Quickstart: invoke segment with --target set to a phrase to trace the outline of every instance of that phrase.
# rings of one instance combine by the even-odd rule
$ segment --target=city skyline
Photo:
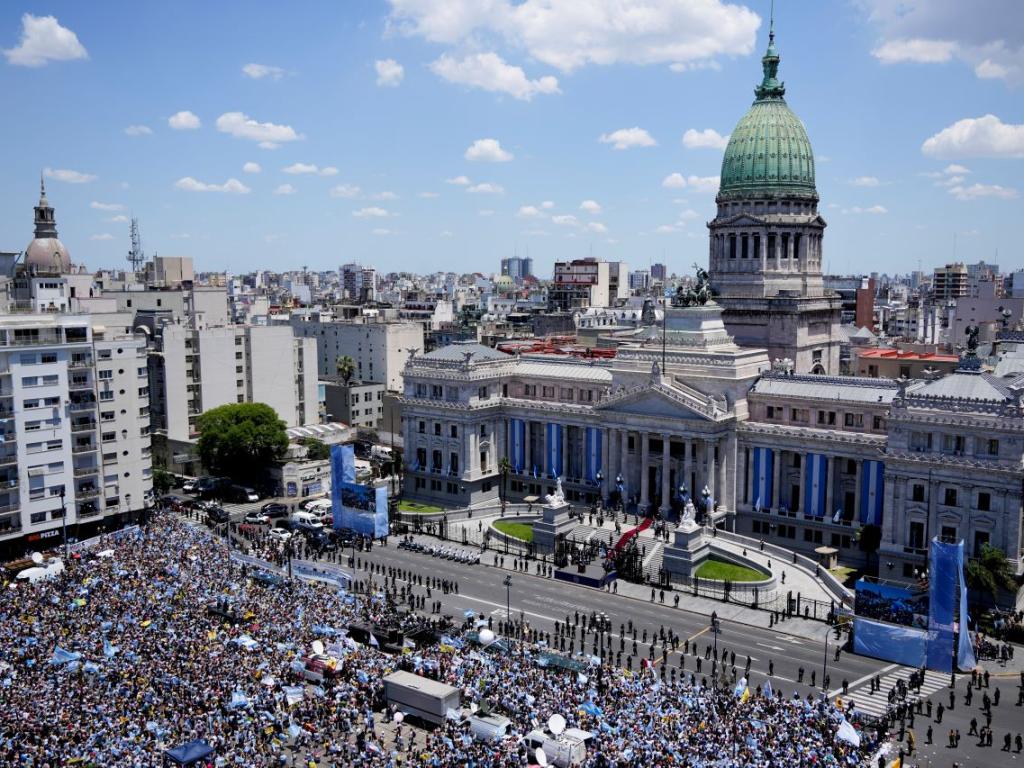
[[[22,117],[3,128],[8,145],[18,147],[3,194],[4,251],[24,248],[40,169],[72,260],[92,268],[125,266],[129,216],[139,216],[147,253],[193,256],[199,270],[330,269],[354,260],[397,272],[428,261],[455,271],[498,272],[499,258],[516,254],[533,256],[538,275],[549,274],[553,261],[589,256],[625,261],[635,270],[662,261],[677,273],[705,260],[724,141],[751,101],[767,39],[767,3],[676,5],[648,0],[649,23],[610,24],[602,2],[578,4],[575,17],[532,3],[458,4],[393,0],[340,10],[314,3],[304,15],[267,7],[257,21],[220,9],[198,13],[131,8],[135,33],[117,38],[86,10],[60,2],[43,9],[9,9],[0,21],[1,79]],[[778,6],[775,26],[787,101],[806,126],[815,154],[821,212],[829,224],[823,251],[826,272],[904,272],[949,261],[999,261],[1011,244],[1002,223],[1023,213],[1014,171],[1024,149],[1018,94],[1022,72],[1016,26],[996,27],[999,13],[973,14],[950,2],[906,6],[901,16],[888,1]],[[590,30],[592,47],[574,45],[557,32],[572,28]],[[532,25],[527,10],[541,15],[544,30]],[[49,121],[56,104],[69,122]],[[310,15],[322,18],[311,33]]]

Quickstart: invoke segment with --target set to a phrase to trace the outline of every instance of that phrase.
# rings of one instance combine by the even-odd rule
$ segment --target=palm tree
[[[356,365],[352,357],[348,355],[344,355],[337,358],[336,363],[336,371],[343,381],[347,385],[355,372]]]
[[[498,467],[501,479],[499,487],[501,499],[501,515],[504,516],[506,505],[507,488],[506,490],[507,477],[511,470],[511,463],[507,457],[502,457],[498,463]]]
[[[1012,590],[1016,589],[1016,583],[1005,554],[996,548],[986,544],[982,546],[979,555],[967,563],[965,570],[965,576],[969,588],[977,593],[990,595],[993,601],[997,600],[999,591],[1003,589]]]

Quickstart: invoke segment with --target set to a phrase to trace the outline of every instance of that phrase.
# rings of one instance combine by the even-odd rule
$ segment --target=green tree
[[[1017,586],[1005,554],[995,547],[986,544],[982,546],[978,557],[969,560],[965,568],[966,581],[970,589],[978,593],[985,593],[996,601],[1000,589],[1015,590]]]
[[[284,423],[270,406],[262,403],[240,403],[221,406],[204,413],[196,420],[199,433],[198,450],[203,465],[216,473],[234,478],[251,480],[257,478],[271,462],[282,457],[287,449],[289,442]]]
[[[159,496],[169,493],[173,486],[173,480],[171,475],[163,469],[153,469],[153,492]]]
[[[322,441],[316,438],[303,438],[300,442],[306,449],[306,457],[311,460],[320,460],[329,458],[330,454],[330,449],[328,445]]]
[[[859,547],[868,557],[869,565],[872,558],[880,548],[882,533],[880,526],[873,524],[866,524],[858,531],[858,541]]]
[[[348,384],[355,372],[356,368],[355,362],[351,356],[344,355],[337,358],[336,363],[336,371],[339,377],[343,380],[345,384]]]

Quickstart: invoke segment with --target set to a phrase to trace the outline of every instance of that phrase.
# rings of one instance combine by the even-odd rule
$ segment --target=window
[[[999,456],[999,440],[995,439],[989,439],[987,442],[987,455],[992,456]]]
[[[452,424],[454,425],[450,425],[450,438],[458,438],[458,429],[457,425]]]
[[[460,470],[459,469],[459,454],[455,452],[450,453],[449,470],[453,474],[458,474]]]
[[[555,387],[551,386],[542,386],[542,397],[547,398],[553,398],[555,395]]]
[[[766,408],[766,418],[771,419],[776,419],[781,418],[782,411],[780,407],[769,405]]]
[[[439,423],[434,423],[434,435],[437,436],[441,436],[442,432],[442,425]]]
[[[974,531],[974,538],[973,557],[979,557],[983,547],[989,544],[990,538],[989,532],[985,531]]]
[[[101,438],[103,442],[112,442],[116,440],[116,432],[103,432]]]
[[[536,385],[532,385],[526,384],[528,385],[524,385],[524,395],[528,397],[536,397]]]
[[[416,397],[423,398],[427,397],[427,389],[425,384],[421,383],[416,383],[414,391]]]
[[[944,505],[953,507],[957,506],[957,489],[953,488],[946,488],[944,491]]]
[[[991,495],[987,492],[979,492],[978,496],[977,509],[980,511],[991,511]]]
[[[925,488],[923,484],[914,484],[912,488],[912,501],[917,502],[925,502]]]
[[[919,521],[912,521],[908,533],[908,546],[914,549],[924,549],[924,523]]]
[[[486,425],[481,424],[479,428],[479,435],[482,439],[487,437],[487,429]]]
[[[942,437],[942,452],[955,455],[962,455],[964,451],[965,439],[963,435],[956,435],[944,434]]]
[[[482,386],[478,388],[478,398],[482,400],[489,399],[489,388],[486,386]]]
[[[486,451],[481,451],[479,456],[481,472],[488,472],[487,459],[488,455]]]
[[[791,421],[797,423],[809,423],[809,411],[806,409],[791,408]]]
[[[421,420],[418,423],[418,430],[419,434],[425,434],[426,430],[426,425],[425,421]]]
[[[930,451],[932,448],[932,433],[911,432],[909,441],[911,450],[918,452]]]
[[[113,375],[113,370],[99,370],[98,373],[98,378],[101,380],[107,380],[112,379]]]
[[[580,396],[579,398],[581,402],[593,402],[593,391],[588,389],[589,390],[580,390]]]
[[[438,472],[441,470],[442,464],[442,454],[440,450],[434,450],[432,453],[432,467],[433,471]]]
[[[909,365],[899,365],[899,378],[908,379],[911,377],[911,370]]]
[[[958,539],[957,526],[951,526],[943,525],[941,529],[941,540],[946,543],[956,543]]]
[[[38,512],[30,514],[30,523],[35,524],[45,522],[47,513],[45,512]]]
[[[441,399],[443,396],[443,387],[440,385],[431,385],[431,397],[434,399]]]
[[[820,425],[827,425],[831,426],[836,424],[836,412],[832,411],[818,411],[817,417],[818,415],[817,423]]]
[[[881,416],[876,415],[872,417],[872,429],[876,431],[880,431],[885,429],[885,419]]]
[[[426,456],[426,449],[418,448],[416,451],[416,468],[419,470],[425,470],[427,461]]]
[[[863,427],[863,414],[859,413],[846,413],[844,416],[844,424],[846,427],[857,428]]]
[[[103,402],[112,401],[114,398],[114,392],[111,390],[106,390],[99,393],[99,400]]]
[[[574,399],[574,393],[573,389],[569,388],[560,388],[560,399],[570,401]]]

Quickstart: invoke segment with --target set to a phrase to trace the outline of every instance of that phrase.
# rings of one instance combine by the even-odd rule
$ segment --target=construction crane
[[[133,273],[139,272],[145,261],[145,256],[142,248],[141,237],[139,231],[138,221],[136,217],[132,217],[130,225],[130,231],[131,247],[127,257],[128,262],[131,264]]]

